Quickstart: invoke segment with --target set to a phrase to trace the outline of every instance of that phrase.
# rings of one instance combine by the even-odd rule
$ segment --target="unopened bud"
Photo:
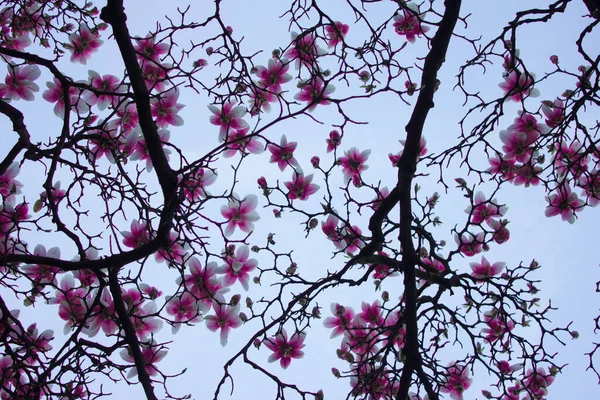
[[[277,218],[281,218],[281,211],[276,209],[273,209],[274,216]]]
[[[232,297],[229,304],[231,305],[229,306],[235,307],[238,303],[239,305],[240,298],[241,300],[241,295],[239,294],[237,294],[233,296]]]
[[[261,250],[260,249],[259,246],[255,245],[254,244],[251,248],[251,251],[257,253]]]
[[[559,59],[557,55],[551,55],[550,58],[550,62],[555,65],[558,65],[559,61]]]
[[[281,51],[278,49],[274,49],[272,52],[272,57],[275,59],[279,59],[281,55]]]
[[[248,308],[252,308],[253,304],[253,300],[249,297],[246,297],[245,303],[246,301],[246,305]]]
[[[385,302],[389,301],[389,293],[387,291],[383,291],[381,295],[383,301]]]
[[[296,273],[297,269],[297,264],[295,262],[291,262],[293,263],[287,268],[286,272],[290,275],[294,275]]]
[[[311,159],[311,163],[314,168],[319,168],[320,162],[320,161],[319,157],[315,156],[314,155]]]
[[[255,348],[259,349],[262,343],[260,339],[258,339],[258,338],[254,340],[253,344],[255,347]]]
[[[315,400],[324,400],[324,394],[322,390],[319,390],[315,395]]]
[[[331,370],[333,375],[337,378],[340,378],[341,375],[339,370],[336,368],[332,368]]]
[[[244,312],[240,312],[239,315],[240,320],[245,323],[246,322],[248,321],[248,317],[247,316]]]
[[[571,331],[570,333],[572,338],[574,339],[578,339],[579,338],[579,334],[578,331]]]
[[[314,219],[311,219],[309,223],[310,229],[315,229],[318,225],[318,220],[316,218],[312,218]]]
[[[256,275],[253,279],[253,282],[256,284],[260,284],[261,282],[260,283],[260,278],[257,276]]]
[[[208,56],[212,55],[214,51],[213,47],[207,47],[206,49],[206,53]]]
[[[313,317],[319,319],[321,318],[321,314],[320,307],[318,306],[314,306],[311,313]]]

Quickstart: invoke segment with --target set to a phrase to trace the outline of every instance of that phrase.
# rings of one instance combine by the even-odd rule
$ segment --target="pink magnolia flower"
[[[150,301],[144,304],[144,306],[135,310],[135,314],[130,317],[137,336],[139,340],[145,340],[151,334],[158,332],[163,327],[163,321],[157,317],[158,311],[156,303]]]
[[[257,195],[249,195],[242,200],[238,199],[234,193],[227,206],[221,206],[221,215],[228,220],[224,233],[226,237],[230,236],[238,226],[243,232],[250,233],[254,228],[253,222],[258,220],[260,218],[258,214],[255,210],[258,202]]]
[[[70,44],[64,46],[71,51],[70,61],[74,63],[78,62],[85,65],[92,54],[96,52],[103,42],[97,33],[92,33],[86,25],[82,24],[79,27],[78,33],[74,33],[69,36]]]
[[[424,257],[420,259],[422,263],[427,266],[432,270],[440,272],[444,272],[445,271],[445,267],[443,263],[436,259],[432,257]]]
[[[327,153],[331,152],[337,147],[341,144],[341,137],[340,133],[336,130],[332,130],[329,135],[329,139],[326,139],[327,147]]]
[[[146,222],[140,220],[134,219],[131,224],[131,228],[130,232],[124,231],[120,231],[123,237],[123,244],[128,247],[133,248],[138,248],[149,242],[149,234],[147,224]]]
[[[228,158],[233,156],[238,153],[245,154],[251,153],[252,154],[261,154],[264,150],[264,146],[255,135],[248,135],[248,128],[236,130],[233,134],[230,134],[227,140],[227,148],[224,153],[224,157]]]
[[[498,221],[493,219],[488,224],[493,230],[493,234],[492,238],[496,243],[501,244],[507,241],[510,237],[510,233],[506,226],[509,221],[503,220]]]
[[[488,159],[491,166],[487,171],[493,175],[500,174],[503,179],[509,182],[513,181],[515,175],[515,159],[510,159],[506,160],[501,157],[492,157]]]
[[[77,271],[73,271],[73,276],[80,281],[81,285],[85,287],[89,287],[98,284],[98,277],[93,270],[89,269],[81,269]],[[98,251],[94,248],[87,248],[84,253],[87,260],[93,260],[98,259]],[[72,261],[80,261],[79,254]]]
[[[324,321],[324,326],[328,328],[333,330],[330,337],[333,338],[338,336],[344,333],[350,327],[351,323],[355,316],[354,311],[351,307],[345,307],[341,305],[336,303],[332,303],[330,307],[333,317],[327,317]]]
[[[126,143],[132,145],[132,151],[130,159],[134,161],[139,160],[146,162],[146,171],[150,172],[153,170],[153,166],[149,151],[147,147],[146,141],[143,135],[140,127],[135,127],[128,135]],[[165,129],[159,129],[157,132],[163,146],[163,151],[168,161],[169,159],[170,149],[164,147],[164,145],[168,143],[170,138],[170,132]]]
[[[135,38],[135,42],[134,47],[136,51],[136,55],[140,63],[145,64],[150,64],[144,62],[147,60],[151,60],[156,62],[160,61],[160,58],[166,54],[169,50],[169,45],[164,42],[159,43],[155,43],[155,39],[150,33],[144,38]]]
[[[342,246],[341,240],[343,240],[342,236],[338,231],[337,227],[340,220],[334,215],[330,214],[326,221],[322,221],[321,224],[322,230],[329,240],[331,240],[337,248],[341,248]]]
[[[174,231],[170,231],[170,242],[168,247],[160,249],[155,255],[155,261],[160,262],[166,261],[181,264],[183,261],[186,251],[184,247],[178,240],[178,234]]]
[[[285,185],[289,192],[288,191],[287,197],[291,200],[297,199],[302,200],[307,200],[309,196],[310,196],[318,191],[319,187],[318,185],[311,183],[313,178],[313,173],[305,177],[304,175],[296,172],[293,177],[292,181],[286,182],[285,181]]]
[[[171,68],[171,64],[152,62],[144,62],[142,65],[142,76],[147,87],[149,91],[153,91],[162,92],[169,83],[168,78],[168,72]]]
[[[500,83],[499,86],[510,99],[517,102],[522,101],[527,97],[539,97],[539,90],[534,88],[533,87],[535,76],[532,74],[526,74],[522,72],[513,71],[504,77],[504,82]]]
[[[338,163],[342,166],[345,182],[348,183],[352,180],[355,185],[359,184],[361,179],[360,174],[368,168],[366,162],[372,150],[366,150],[361,152],[355,147],[353,147],[344,152],[345,156],[338,158]]]
[[[584,193],[586,197],[587,204],[593,207],[597,206],[600,202],[600,171],[596,169],[582,176],[578,185],[584,189]],[[1,187],[1,177],[0,179],[0,189]]]
[[[288,143],[286,135],[282,135],[279,145],[273,144],[269,144],[267,148],[271,153],[270,163],[277,163],[280,170],[284,171],[287,165],[291,165],[295,170],[300,170],[300,166],[296,159],[294,158],[293,154],[297,146],[297,142],[292,142]]]
[[[107,128],[89,132],[97,137],[93,139],[90,139],[89,143],[91,155],[90,158],[93,162],[105,156],[111,163],[115,164],[115,156],[118,152],[119,143],[116,137],[116,131]]]
[[[565,106],[563,101],[557,98],[551,105],[543,104],[542,107],[542,111],[546,117],[545,121],[546,125],[550,128],[554,128],[562,123],[565,117],[564,115],[565,111]]]
[[[19,174],[20,168],[17,162],[10,163],[10,165],[0,177],[0,195],[7,197],[14,194],[20,194],[21,190],[22,184],[14,178]]]
[[[256,74],[260,79],[259,84],[269,92],[276,93],[280,93],[282,89],[281,85],[292,80],[292,76],[287,73],[289,66],[288,61],[285,59],[278,60],[270,59],[267,67],[261,66],[255,66]]]
[[[142,343],[141,346],[142,357],[144,362],[144,368],[147,374],[151,376],[154,376],[158,374],[158,370],[154,364],[160,361],[167,355],[167,349],[162,349],[163,347],[156,344],[157,343],[153,340],[148,343]],[[123,349],[120,353],[121,357],[128,363],[135,363],[133,356],[129,349]],[[137,376],[138,372],[135,365],[131,367],[127,377],[128,379]]]
[[[217,301],[213,301],[213,308],[215,312],[215,315],[209,315],[205,317],[207,328],[214,332],[220,329],[220,342],[223,347],[227,344],[228,336],[230,330],[240,327],[243,323],[239,317],[239,305],[231,306],[221,304]]]
[[[483,251],[484,235],[483,233],[478,233],[476,236],[468,232],[463,234],[459,237],[456,233],[455,237],[455,241],[459,246],[459,251],[466,256],[470,257]]]
[[[334,24],[326,25],[325,30],[328,40],[328,47],[334,47],[341,42],[342,42],[349,30],[349,26],[338,21]]]
[[[94,308],[91,316],[87,321],[89,324],[89,336],[94,336],[101,329],[107,335],[111,335],[118,331],[118,326],[115,321],[115,315],[114,302],[108,288],[104,288],[100,298],[100,304]],[[91,306],[95,296],[93,298],[88,297],[89,306]]]
[[[117,109],[116,116],[111,119],[108,123],[108,128],[112,130],[117,130],[115,129],[120,128],[121,133],[124,137],[135,128],[138,126],[139,122],[137,109],[134,103],[129,103],[125,105],[122,105]]]
[[[174,296],[167,300],[166,310],[169,315],[173,316],[175,322],[172,327],[172,332],[173,334],[177,333],[180,328],[182,323],[188,323],[192,324],[200,321],[203,313],[205,312],[207,307],[203,302],[199,301],[189,292],[185,292],[179,296]]]
[[[211,185],[216,181],[217,175],[213,170],[202,168],[200,168],[183,179],[182,184],[185,196],[191,202],[195,201],[200,198],[204,198],[209,195],[205,188],[207,186]]]
[[[566,175],[568,173],[575,177],[580,177],[584,172],[588,170],[588,165],[590,158],[586,155],[586,151],[578,140],[574,140],[568,145],[563,142],[558,147],[554,159],[554,165],[557,172],[562,176]]]
[[[523,364],[519,363],[511,365],[508,361],[503,360],[497,362],[496,365],[499,371],[504,375],[509,375],[521,368],[522,368]]]
[[[478,279],[483,279],[490,278],[496,276],[501,273],[504,268],[506,264],[503,262],[498,262],[490,265],[487,259],[483,255],[480,263],[474,262],[469,264],[472,270],[472,276]]]
[[[268,362],[273,362],[279,360],[282,368],[287,369],[291,362],[292,358],[298,359],[304,357],[304,352],[300,350],[306,345],[303,344],[306,335],[303,333],[295,333],[289,340],[286,332],[283,328],[281,332],[273,338],[266,339],[264,342],[265,346],[270,349],[274,353],[268,358]]]
[[[227,286],[231,286],[238,280],[246,291],[249,289],[249,273],[255,269],[258,264],[257,259],[249,259],[250,252],[248,246],[244,245],[238,248],[234,256],[231,255],[227,255],[225,264],[215,269],[215,272],[219,274],[224,274],[223,282]]]
[[[493,343],[501,339],[506,334],[512,331],[515,325],[515,324],[509,317],[499,314],[496,310],[484,313],[484,322],[489,326],[482,329],[482,333],[486,335],[486,340],[491,343]]]
[[[357,316],[353,321],[349,329],[347,330],[345,338],[347,340],[349,348],[356,354],[361,357],[369,357],[375,354],[378,349],[379,338],[377,332],[372,328],[367,326],[367,323]]]
[[[545,211],[545,215],[548,217],[555,216],[560,214],[563,221],[567,221],[572,224],[575,222],[575,211],[581,209],[585,204],[585,202],[579,199],[576,193],[572,192],[569,186],[564,185],[557,188],[558,193],[552,194],[545,197],[549,204]]]
[[[523,185],[526,187],[533,186],[537,186],[540,182],[540,175],[543,169],[538,165],[534,165],[533,168],[530,164],[526,164],[519,167],[515,167],[514,170],[516,173],[513,183],[518,186],[519,185]]]
[[[108,74],[101,76],[96,71],[89,70],[88,73],[90,81],[90,86],[104,94],[97,94],[91,91],[85,91],[82,96],[82,99],[91,106],[96,105],[101,112],[111,105],[115,106],[119,98],[114,95],[107,93],[121,93],[124,87],[120,84],[120,80],[115,76]]]
[[[384,319],[381,313],[381,303],[377,300],[371,304],[364,302],[361,303],[361,311],[358,315],[363,321],[369,324],[369,326],[378,327],[383,324]]]
[[[54,332],[49,329],[39,333],[36,323],[33,323],[26,329],[23,346],[16,352],[25,354],[25,361],[30,364],[36,364],[38,359],[38,353],[44,353],[54,348],[49,344],[54,338]]]
[[[176,282],[179,284],[184,283],[186,289],[205,304],[206,308],[210,307],[213,299],[218,295],[226,293],[229,289],[224,289],[221,281],[215,277],[217,268],[217,264],[213,262],[207,264],[205,269],[203,268],[201,262],[195,257],[191,257],[187,263],[188,268],[190,273],[178,278]]]
[[[388,277],[394,277],[399,275],[398,271],[394,270],[389,266],[385,264],[378,264],[374,266],[372,277],[375,279],[382,280]],[[388,257],[388,253],[379,250],[376,254]]]
[[[20,204],[16,204],[16,198],[13,194],[3,199],[3,202],[0,206],[0,235],[7,235],[14,230],[16,230],[20,222],[27,220],[30,216],[28,213],[28,205],[25,201]]]
[[[327,82],[326,84],[322,79],[317,77],[303,84],[301,91],[294,96],[294,99],[308,103],[308,111],[311,112],[315,109],[317,105],[326,105],[330,104],[330,100],[329,95],[335,91],[335,87]]]
[[[487,200],[482,192],[478,190],[473,199],[474,206],[470,206],[465,209],[466,213],[471,215],[471,223],[476,224],[480,224],[484,221],[489,224],[489,222],[495,218],[503,216],[507,210],[507,206],[498,206],[495,199]]]
[[[56,284],[56,277],[61,271],[59,268],[47,265],[39,264],[34,265],[27,265],[22,267],[23,272],[37,285]],[[60,259],[60,248],[56,247],[53,247],[47,250],[42,244],[38,244],[34,249],[33,255],[36,256]]]
[[[243,106],[235,106],[236,102],[227,102],[223,104],[221,109],[220,109],[214,105],[209,105],[208,108],[214,114],[210,118],[211,125],[212,124],[220,127],[219,136],[219,141],[225,141],[227,136],[230,132],[248,128],[248,124],[242,119],[248,110]]]
[[[346,245],[345,251],[351,254],[364,247],[365,243],[361,237],[362,231],[355,225],[351,227],[347,226],[344,228],[344,232],[343,239]]]
[[[402,14],[397,14],[394,18],[394,23],[393,25],[395,30],[398,35],[405,36],[410,43],[415,43],[416,38],[429,31],[429,27],[422,25],[421,21],[423,17],[419,12],[418,8],[414,3],[410,2],[405,7]]]
[[[500,139],[504,144],[502,148],[505,153],[503,158],[507,160],[513,159],[518,162],[525,163],[529,162],[533,153],[533,148],[531,145],[537,140],[526,134],[527,133],[505,130],[500,131]]]
[[[260,112],[271,112],[271,107],[270,103],[277,101],[277,96],[270,92],[259,88],[251,88],[250,98],[250,102],[252,106],[250,110],[250,114],[254,116],[260,114]]]
[[[472,380],[469,376],[469,372],[466,366],[461,366],[456,363],[450,364],[447,370],[444,383],[440,390],[443,393],[448,393],[453,400],[463,400],[463,392],[471,386]]]
[[[0,83],[0,97],[5,99],[8,102],[21,99],[28,101],[32,101],[34,97],[33,93],[39,91],[39,86],[34,81],[40,77],[41,71],[37,65],[31,65],[15,66],[10,63],[7,64],[8,74],[5,78],[5,84]]]
[[[525,379],[523,380],[523,384],[524,388],[534,396],[534,399],[541,399],[547,396],[548,392],[547,388],[554,382],[554,376],[546,372],[544,368],[537,368],[536,371],[529,369],[525,375]]]
[[[61,82],[55,77],[52,82],[47,82],[46,84],[48,88],[42,95],[45,100],[51,103],[55,103],[53,111],[54,111],[55,115],[61,118],[64,116],[65,108],[65,104],[64,91]],[[80,113],[86,112],[88,108],[87,104],[83,102],[79,102],[76,88],[69,86],[68,93],[70,107],[76,107]]]
[[[179,92],[177,88],[173,88],[163,93],[156,98],[151,98],[151,109],[152,115],[159,129],[160,128],[165,128],[170,125],[177,126],[181,126],[184,122],[182,118],[177,114],[184,106],[183,104],[177,103]]]
[[[292,47],[288,49],[284,56],[285,57],[291,60],[296,60],[295,65],[297,70],[303,65],[309,68],[316,68],[317,58],[326,53],[324,50],[317,46],[315,36],[309,33],[299,35],[295,32],[292,32]]]
[[[514,123],[508,127],[508,131],[515,132],[525,133],[527,135],[528,141],[532,142],[536,140],[541,134],[545,134],[549,132],[548,126],[538,123],[537,119],[532,114],[526,113],[520,110],[518,113],[519,115],[514,121]]]
[[[158,290],[156,287],[143,283],[139,283],[139,289],[140,287],[142,293],[148,296],[151,300],[155,300],[156,299],[162,295],[162,291]]]

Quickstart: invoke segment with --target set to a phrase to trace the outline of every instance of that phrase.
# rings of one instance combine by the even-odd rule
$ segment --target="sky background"
[[[535,258],[543,267],[536,272],[543,304],[550,300],[560,310],[551,314],[553,324],[559,326],[575,320],[574,327],[581,335],[578,340],[567,340],[567,347],[556,346],[558,364],[570,364],[551,386],[548,399],[582,399],[599,390],[593,373],[584,372],[588,361],[585,353],[597,337],[593,332],[593,318],[599,313],[595,282],[600,280],[596,250],[598,209],[585,208],[574,225],[543,216],[546,205],[543,188],[505,185],[496,198],[507,206],[511,239],[503,246],[495,246],[484,256],[492,262],[505,261],[508,265],[527,264]],[[228,347],[220,347],[218,334],[210,333],[202,322],[194,327],[184,327],[173,337],[166,325],[156,338],[163,341],[172,340],[168,355],[159,365],[163,372],[176,374],[186,367],[188,372],[170,382],[171,391],[178,396],[190,392],[195,399],[211,398],[222,372],[222,364],[235,353],[259,326],[252,323],[230,333]],[[347,105],[348,115],[369,125],[348,127],[340,151],[353,147],[372,150],[363,180],[391,188],[395,183],[396,173],[386,155],[398,152],[412,108],[393,96],[385,94],[369,100],[352,102]],[[329,339],[330,331],[317,324],[308,331],[304,359],[294,361],[286,371],[266,361],[271,352],[264,348],[249,351],[249,356],[285,381],[312,390],[324,389],[326,399],[342,399],[350,388],[348,381],[335,379],[331,374],[331,366],[344,370],[346,366],[335,354],[340,338]],[[517,46],[530,71],[540,74],[554,70],[548,56],[557,53],[565,69],[575,70],[582,61],[575,51],[574,43],[580,31],[591,20],[580,17],[586,13],[582,2],[574,1],[565,14],[547,24],[523,29]],[[272,49],[288,46],[290,39],[287,20],[277,18],[285,12],[287,2],[273,1],[250,2],[229,0],[224,2],[222,14],[225,23],[233,27],[235,38],[245,37],[242,48],[246,55],[264,49],[255,59],[256,64],[266,65]],[[293,251],[300,273],[315,278],[342,267],[345,260],[341,255],[331,260],[333,247],[318,228],[305,239],[301,219],[288,213],[281,219],[274,219],[270,210],[259,209],[262,218],[258,223],[250,244],[263,244],[268,233],[274,233],[279,251]],[[457,121],[464,113],[461,94],[453,90],[459,65],[473,56],[472,48],[454,37],[440,75],[441,85],[423,132],[430,153],[437,153],[454,144],[459,133]],[[289,140],[298,142],[296,157],[307,173],[313,173],[309,160],[314,155],[320,156],[322,165],[334,162],[332,154],[327,155],[325,140],[333,124],[341,122],[331,106],[317,108],[313,115],[325,124],[316,124],[306,117],[278,124],[265,135],[276,143],[283,133]],[[218,129],[208,122],[210,99],[181,88],[179,102],[187,105],[179,114],[186,123],[181,127],[171,127],[171,142],[184,149],[189,158],[201,156],[218,144]],[[472,13],[467,31],[472,37],[481,35],[483,43],[496,36],[523,1],[464,1],[464,12]],[[417,179],[425,196],[437,191],[442,195],[436,211],[444,223],[436,232],[448,242],[448,251],[453,249],[452,226],[464,224],[467,201],[457,189],[445,194],[437,181],[436,170],[419,169],[432,175]],[[166,14],[174,17],[176,7],[186,7],[187,1],[128,1],[126,7],[130,32],[143,37]],[[223,395],[218,398],[257,400],[275,397],[275,385],[247,365],[237,362],[231,370],[235,384],[232,397]],[[123,67],[114,44],[105,32],[102,37],[105,44],[86,66],[69,64],[67,56],[58,64],[62,71],[77,80],[86,80],[88,69],[122,76]],[[269,182],[290,180],[290,171],[280,172],[276,165],[268,163],[270,152],[245,161],[236,192],[242,196],[251,193],[259,194],[259,208],[266,204],[256,188],[256,178],[264,175]],[[61,122],[38,92],[34,103],[15,103],[23,111],[33,140],[43,141],[59,132]],[[360,309],[360,301],[372,302],[380,296],[371,283],[357,289],[340,288],[325,294],[319,301],[325,319],[328,315],[330,302],[337,302]],[[22,310],[22,320],[54,329],[58,346],[64,322],[56,316],[57,306],[38,305]],[[484,75],[472,74],[467,86],[477,87],[488,97],[501,96],[502,69],[495,65]],[[326,2],[331,18],[351,25],[346,41],[355,44],[362,44],[362,26],[354,25],[352,15],[342,1]],[[42,170],[24,166],[19,178],[25,185],[23,191],[30,204],[35,201],[45,178]],[[145,282],[159,286],[166,294],[176,289],[174,273],[161,264],[154,269],[146,268]],[[541,97],[530,101],[553,100],[574,82],[556,79],[540,84]],[[69,249],[58,234],[31,233],[28,242],[61,246],[63,258],[69,258]],[[219,180],[208,190],[218,194],[228,188],[228,164],[238,161],[236,157],[219,161]],[[483,398],[480,389],[490,389],[487,374],[476,374],[473,385],[465,394],[465,399]],[[141,386],[127,387],[121,384],[116,387],[106,386],[118,398],[140,398]],[[425,43],[418,41],[400,54],[407,59],[402,64],[411,64],[414,57],[426,55]],[[476,182],[454,161],[445,171],[447,183],[461,176],[471,184]],[[390,1],[369,6],[369,14],[377,20],[388,16],[393,7]],[[260,288],[253,284],[248,294],[255,299],[273,294],[266,281]],[[199,3],[191,6],[190,19],[200,21],[210,9]],[[508,103],[500,126],[510,126],[518,108]],[[181,35],[177,42],[183,46],[191,39],[199,41],[213,32],[203,31],[188,37]],[[452,265],[462,271],[469,271],[469,262],[479,260],[454,257]],[[304,207],[309,210],[318,211],[322,188]],[[334,98],[356,90],[360,82],[351,82],[355,86],[349,89],[337,84]],[[204,55],[210,65],[203,71],[208,81],[218,73],[211,65],[211,59]],[[338,170],[332,180],[332,190],[343,185],[342,172]],[[365,232],[368,212],[352,221]],[[10,122],[2,116],[0,129],[7,137],[11,127]],[[205,210],[220,219],[217,202]],[[43,89],[50,75],[44,71],[38,82]],[[441,364],[463,357],[459,349]],[[600,46],[588,43],[589,54],[597,54]],[[529,1],[527,7],[544,6],[545,1]],[[487,161],[482,153],[480,166],[485,168]],[[342,196],[338,191],[338,207],[342,208]],[[493,187],[484,185],[479,188],[485,192]],[[401,286],[401,278],[396,278],[395,285]],[[253,254],[260,262],[268,260]],[[154,175],[147,174],[151,185]],[[220,251],[216,242],[212,251]],[[232,386],[225,384],[226,394]]]

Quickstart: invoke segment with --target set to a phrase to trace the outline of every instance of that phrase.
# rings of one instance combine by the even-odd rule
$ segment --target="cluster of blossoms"
[[[355,395],[366,395],[370,398],[387,398],[394,395],[398,388],[397,383],[393,385],[390,373],[385,371],[379,372],[375,378],[371,372],[377,369],[368,360],[382,348],[390,347],[395,351],[400,351],[404,345],[406,330],[401,313],[397,311],[385,311],[380,302],[377,300],[371,304],[363,302],[361,306],[361,311],[357,313],[350,307],[346,307],[336,303],[330,305],[333,316],[325,318],[324,325],[328,328],[332,329],[331,338],[343,336],[341,346],[336,351],[339,358],[349,363],[352,374],[351,384]],[[339,372],[335,368],[333,373],[339,376]]]
[[[358,250],[363,247],[365,243],[362,238],[362,232],[358,226],[349,226],[347,225],[342,228],[338,228],[339,218],[332,214],[330,214],[326,220],[320,223],[323,232],[330,241],[332,241],[336,248],[344,251],[350,254],[354,254]]]

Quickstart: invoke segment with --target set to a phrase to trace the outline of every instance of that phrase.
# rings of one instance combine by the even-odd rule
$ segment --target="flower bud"
[[[251,247],[251,251],[257,253],[260,251],[260,250],[259,246],[255,245]]]
[[[314,168],[319,168],[320,160],[318,156],[313,156],[311,159],[311,163]]]
[[[206,54],[209,56],[213,54],[214,52],[214,51],[213,47],[207,47],[206,50]]]
[[[370,75],[368,71],[361,71],[359,74],[360,79],[362,82],[366,82],[370,79]]]
[[[318,306],[314,306],[311,313],[313,317],[319,319],[321,318],[321,314],[320,307]]]
[[[264,176],[262,176],[256,180],[259,186],[259,188],[264,189],[266,189],[268,187],[266,179]]]
[[[246,305],[248,308],[252,308],[253,304],[253,300],[249,297],[246,297],[245,303],[246,301]]]
[[[296,273],[297,269],[297,264],[294,262],[292,262],[290,266],[289,266],[286,271],[288,275],[294,275]]]
[[[204,59],[198,59],[193,63],[193,67],[196,68],[203,68],[209,63]]]
[[[253,282],[256,284],[260,284],[261,282],[260,283],[260,278],[257,276],[256,275],[253,279]]]
[[[258,339],[258,338],[254,340],[253,344],[255,347],[255,348],[259,349],[262,343],[260,339]]]
[[[230,306],[234,307],[239,304],[240,298],[241,300],[241,295],[239,294],[233,295],[229,302]]]
[[[558,56],[556,55],[551,55],[550,58],[550,62],[555,65],[558,65],[559,61]]]
[[[315,395],[315,400],[324,400],[324,394],[322,390],[319,390]]]
[[[579,334],[578,331],[571,331],[570,333],[572,338],[574,339],[578,339],[579,338]]]
[[[331,370],[333,375],[337,378],[340,378],[341,375],[339,370],[336,368],[332,368]]]
[[[277,59],[279,59],[281,55],[281,51],[278,49],[274,49],[272,52],[272,58]]]
[[[281,211],[279,210],[273,209],[274,216],[277,218],[281,218]]]
[[[318,225],[318,220],[315,218],[314,218],[310,220],[309,225],[310,229],[315,229]]]
[[[248,317],[247,316],[244,312],[240,312],[239,315],[240,320],[245,323],[246,322],[248,321]]]
[[[381,295],[382,300],[385,302],[389,301],[389,293],[387,291],[383,291]]]

